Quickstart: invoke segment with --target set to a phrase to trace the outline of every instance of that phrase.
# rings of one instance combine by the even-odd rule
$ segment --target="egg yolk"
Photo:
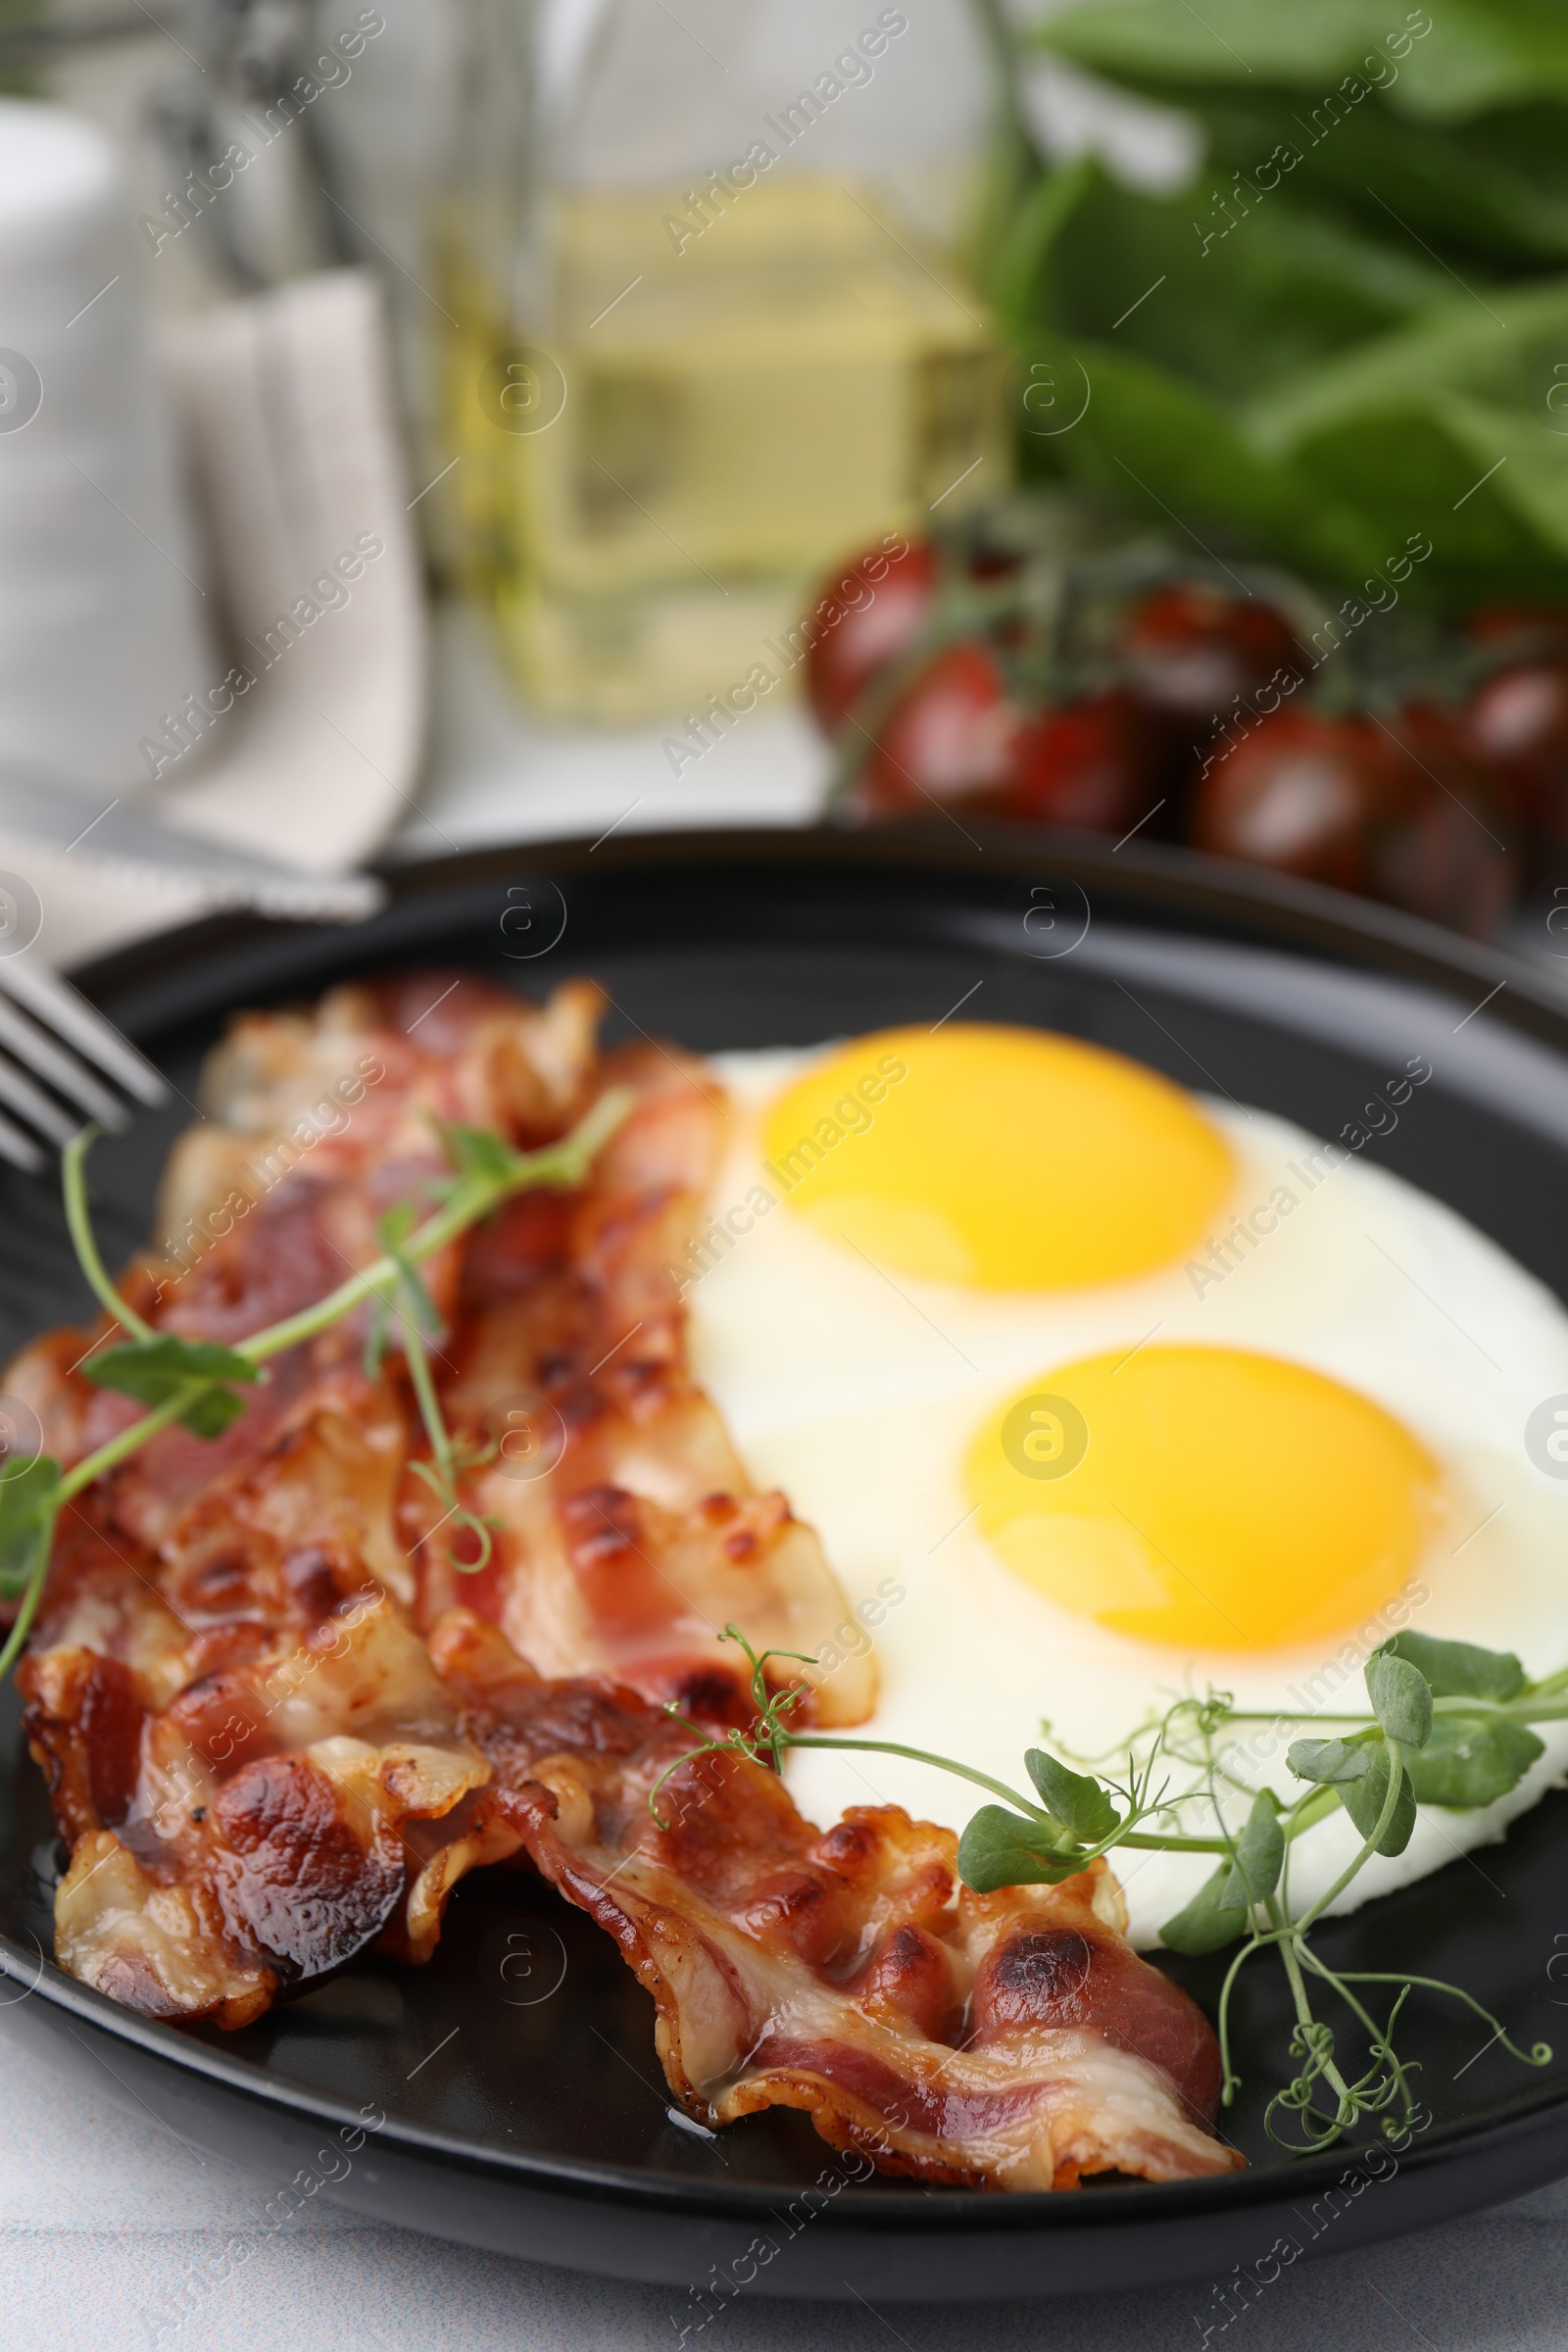
[[[1314,1370],[1250,1350],[1173,1346],[1088,1357],[1041,1376],[983,1427],[966,1459],[967,1488],[983,1534],[1010,1570],[1053,1601],[1125,1634],[1160,1642],[1242,1651],[1304,1643],[1360,1624],[1393,1596],[1426,1547],[1439,1507],[1440,1466],[1413,1435],[1374,1402]]]
[[[799,1078],[769,1107],[763,1137],[771,1170],[790,1205],[830,1236],[858,1248],[878,1266],[931,1279],[1006,1289],[1071,1288],[1134,1277],[1182,1257],[1204,1234],[1235,1180],[1231,1149],[1183,1089],[1121,1055],[1062,1035],[995,1025],[952,1022],[936,1029],[899,1028],[858,1039]]]

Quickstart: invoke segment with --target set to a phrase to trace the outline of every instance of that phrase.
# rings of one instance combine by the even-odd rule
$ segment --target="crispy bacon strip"
[[[1226,2173],[1244,2161],[1210,2134],[1221,2083],[1215,2036],[1190,1997],[1127,1945],[1121,1892],[1103,1861],[1064,1885],[978,1896],[956,1883],[955,1837],[894,1808],[855,1808],[825,1835],[802,1818],[774,1775],[731,1753],[685,1762],[661,1793],[662,1828],[647,1803],[658,1778],[691,1746],[689,1736],[631,1692],[600,1680],[542,1681],[471,1613],[455,1608],[431,1633],[431,1656],[461,1702],[465,1729],[495,1770],[489,1807],[511,1825],[543,1876],[610,1932],[658,2005],[657,2043],[671,2088],[695,2117],[711,2126],[773,2104],[804,2108],[831,2144],[867,2151],[882,2170],[955,2185],[1063,2189],[1109,2170],[1164,2180]]]
[[[609,1671],[648,1695],[738,1722],[750,1712],[734,1652],[717,1640],[727,1622],[742,1622],[758,1646],[839,1656],[830,1640],[847,1607],[813,1531],[794,1519],[782,1494],[756,1491],[713,1406],[686,1371],[686,1316],[664,1268],[700,1225],[722,1148],[725,1102],[698,1062],[650,1044],[595,1060],[592,1041],[603,1001],[588,983],[567,984],[538,1012],[477,982],[433,975],[332,993],[314,1016],[245,1015],[216,1058],[207,1090],[217,1118],[181,1139],[166,1189],[166,1230],[202,1229],[193,1201],[242,1199],[250,1170],[300,1144],[295,1176],[176,1286],[164,1318],[171,1328],[230,1340],[319,1295],[375,1252],[375,1217],[445,1164],[433,1118],[497,1129],[524,1148],[556,1138],[609,1083],[631,1086],[637,1104],[579,1196],[527,1193],[428,1276],[453,1330],[436,1362],[448,1425],[492,1460],[469,1479],[464,1500],[498,1526],[494,1562],[478,1579],[465,1576],[433,1530],[441,1510],[416,1481],[406,1489],[400,1532],[417,1566],[417,1621],[427,1625],[457,1598],[491,1618],[546,1672]],[[865,1720],[875,1701],[875,1665],[869,1654],[828,1670],[807,1667],[814,1719],[840,1725]],[[379,1071],[348,1117],[334,1124],[332,1071]],[[148,1482],[163,1494],[169,1466],[149,1449]]]
[[[812,1534],[750,1485],[717,1416],[685,1371],[683,1316],[662,1270],[707,1195],[722,1112],[695,1066],[654,1050],[593,1059],[591,992],[566,990],[536,1013],[471,985],[432,981],[332,997],[314,1019],[242,1022],[218,1065],[213,1121],[175,1152],[164,1211],[189,1270],[149,1259],[129,1279],[138,1305],[164,1328],[232,1340],[314,1298],[374,1250],[378,1214],[441,1164],[428,1114],[498,1128],[524,1145],[559,1134],[612,1075],[636,1089],[637,1107],[580,1196],[522,1198],[430,1275],[451,1331],[441,1349],[452,1425],[474,1442],[518,1394],[529,1440],[559,1415],[562,1446],[491,1456],[466,1497],[502,1523],[493,1567],[465,1580],[445,1556],[427,1494],[406,1465],[424,1446],[396,1354],[373,1379],[347,1325],[291,1351],[220,1441],[169,1430],[66,1512],[23,1683],[29,1735],[73,1856],[56,1903],[61,1963],[143,2013],[237,2026],[373,1944],[414,1960],[429,1955],[452,1886],[480,1863],[528,1861],[608,1929],[657,1999],[659,2049],[677,2096],[713,2124],[772,2103],[806,2107],[824,2137],[922,2180],[1062,2187],[1097,2170],[1191,2178],[1240,2162],[1207,2132],[1218,2085],[1214,2037],[1191,2002],[1124,1944],[1119,1892],[1102,1864],[1064,1886],[979,1898],[956,1886],[954,1838],[894,1809],[858,1810],[824,1835],[801,1819],[775,1777],[731,1755],[681,1764],[655,1823],[646,1798],[690,1739],[656,1702],[672,1693],[721,1723],[747,1705],[711,1629],[733,1615],[759,1641],[810,1650],[843,1612]],[[81,1377],[82,1334],[40,1341],[6,1377],[37,1405],[52,1451],[75,1460],[135,1409]],[[819,1721],[855,1721],[870,1708],[870,1683],[849,1668],[810,1677]],[[365,1082],[349,1118],[325,1072],[349,1069]]]
[[[688,1067],[651,1049],[613,1066],[639,1097],[629,1124],[582,1196],[538,1195],[428,1271],[454,1329],[445,1344],[457,1426],[479,1437],[494,1386],[537,1374],[570,1416],[572,1443],[547,1478],[513,1480],[508,1461],[476,1480],[471,1500],[505,1520],[495,1568],[466,1581],[446,1561],[429,1491],[407,1468],[427,1449],[395,1350],[377,1379],[362,1370],[363,1316],[287,1353],[221,1440],[168,1429],[67,1512],[23,1681],[30,1735],[74,1856],[57,1907],[63,1964],[144,2010],[243,2023],[278,1993],[381,1937],[414,1954],[432,1946],[445,1890],[487,1847],[467,1835],[472,1795],[489,1776],[429,1667],[414,1624],[426,1587],[453,1587],[536,1637],[550,1663],[578,1671],[613,1663],[643,1687],[723,1719],[743,1713],[743,1691],[713,1634],[732,1615],[798,1648],[822,1642],[845,1609],[813,1535],[747,1482],[715,1412],[684,1372],[684,1318],[661,1268],[662,1219],[688,1216],[707,1182],[722,1109]],[[155,1326],[231,1342],[317,1298],[376,1252],[379,1215],[448,1167],[433,1118],[494,1128],[525,1147],[562,1133],[609,1080],[593,1047],[598,992],[575,984],[537,1011],[479,984],[437,977],[331,995],[314,1016],[246,1016],[215,1058],[206,1087],[215,1114],[177,1145],[164,1188],[165,1251],[133,1268],[124,1289]],[[6,1377],[38,1409],[48,1449],[70,1463],[141,1409],[84,1378],[85,1335],[61,1332],[33,1345]],[[838,1677],[835,1703],[869,1707],[869,1685]]]
[[[664,1269],[700,1223],[721,1147],[722,1105],[700,1069],[656,1048],[613,1056],[607,1068],[637,1087],[637,1108],[607,1149],[579,1199],[520,1196],[469,1250],[442,1402],[451,1427],[477,1442],[490,1429],[500,1452],[468,1485],[473,1507],[497,1524],[494,1565],[466,1579],[433,1544],[421,1550],[420,1624],[458,1601],[491,1618],[543,1673],[607,1672],[648,1696],[729,1721],[748,1722],[753,1709],[732,1649],[715,1640],[727,1622],[742,1624],[756,1647],[839,1658],[830,1638],[846,1607],[815,1532],[794,1518],[782,1494],[757,1492],[714,1407],[685,1370],[686,1313]],[[811,1718],[826,1725],[863,1722],[875,1702],[875,1664],[869,1653],[834,1669],[806,1665]]]
[[[73,1857],[56,1898],[56,1951],[62,1967],[144,2014],[246,2025],[281,1992],[334,1969],[378,1939],[409,1942],[429,1906],[423,1883],[430,1851],[425,1825],[450,1838],[467,1798],[492,1777],[404,1614],[364,1563],[332,1544],[290,1545],[260,1535],[249,1566],[231,1547],[178,1565],[130,1549],[85,1514],[69,1515],[53,1567],[45,1632],[19,1671],[32,1751],[48,1776],[56,1820]],[[233,1497],[231,1529],[239,1528],[261,1483]],[[249,1606],[225,1615],[214,1606],[242,1596]]]

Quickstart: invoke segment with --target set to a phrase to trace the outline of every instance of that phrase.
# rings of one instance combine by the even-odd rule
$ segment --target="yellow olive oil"
[[[951,260],[923,243],[869,188],[780,172],[744,188],[720,181],[683,192],[558,190],[543,227],[549,288],[523,330],[507,326],[457,250],[447,266],[449,416],[459,463],[450,481],[470,583],[493,604],[510,663],[531,704],[561,719],[615,724],[681,710],[745,676],[770,637],[791,626],[821,568],[892,528],[916,529],[1002,486],[1006,460],[996,345],[981,304]]]

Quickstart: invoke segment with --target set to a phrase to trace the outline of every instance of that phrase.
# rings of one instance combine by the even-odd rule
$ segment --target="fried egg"
[[[1069,1037],[954,1020],[821,1048],[716,1056],[733,1107],[730,1142],[704,1225],[672,1271],[692,1315],[693,1361],[754,1468],[816,1525],[853,1606],[830,1648],[846,1658],[875,1647],[882,1693],[863,1735],[956,1757],[1028,1795],[1022,1753],[1035,1743],[1113,1770],[1127,1737],[1179,1696],[1218,1688],[1257,1716],[1229,1734],[1240,1778],[1298,1796],[1284,1751],[1301,1730],[1366,1711],[1363,1660],[1399,1626],[1517,1652],[1533,1676],[1568,1663],[1568,1491],[1527,1458],[1523,1424],[1543,1398],[1568,1392],[1568,1317],[1549,1293],[1455,1213],[1376,1164],[1260,1110],[1191,1094],[1128,1058]],[[795,1751],[786,1768],[798,1803],[824,1821],[851,1804],[888,1801],[958,1829],[984,1795],[923,1762],[876,1753]],[[1424,1807],[1403,1856],[1373,1859],[1339,1908],[1409,1882],[1492,1838],[1568,1770],[1568,1729],[1541,1726],[1547,1752],[1512,1792],[1472,1812]],[[1183,1856],[1118,1856],[1137,1940],[1148,1946],[1213,1867]],[[1300,1906],[1327,1888],[1360,1842],[1339,1815],[1292,1847],[1291,1894]]]

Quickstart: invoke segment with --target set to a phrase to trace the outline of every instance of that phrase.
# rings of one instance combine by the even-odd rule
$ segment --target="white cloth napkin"
[[[325,873],[361,863],[411,810],[424,752],[428,658],[422,571],[398,426],[380,292],[368,272],[337,270],[199,315],[169,330],[168,359],[221,647],[176,709],[151,713],[142,747],[148,810],[195,835]],[[194,919],[220,903],[190,879],[97,857],[90,827],[67,853],[0,832],[0,868],[25,875],[44,906],[41,951],[58,963],[77,962],[145,933]]]
[[[199,684],[214,660],[206,600],[178,483],[170,418],[150,351],[138,294],[128,199],[113,145],[91,122],[57,107],[0,96],[0,758],[35,762],[78,785],[128,794],[138,789],[137,738],[165,702]]]
[[[403,815],[423,749],[426,639],[418,552],[393,402],[391,364],[379,291],[367,272],[343,270],[294,281],[268,294],[197,317],[170,333],[169,356],[191,471],[230,631],[232,654],[208,700],[227,706],[195,749],[169,760],[157,804],[162,814],[207,837],[327,872],[362,861]],[[186,782],[185,760],[202,762]]]

